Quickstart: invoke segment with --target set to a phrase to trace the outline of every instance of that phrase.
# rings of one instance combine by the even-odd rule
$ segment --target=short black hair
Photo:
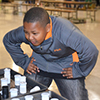
[[[30,23],[28,22],[33,23],[38,21],[42,26],[46,26],[49,22],[50,23],[49,15],[46,10],[40,7],[34,7],[32,8],[26,12],[25,16],[24,17],[23,22],[27,22]]]

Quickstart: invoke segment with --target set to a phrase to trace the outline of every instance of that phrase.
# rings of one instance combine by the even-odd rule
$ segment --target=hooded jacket
[[[33,46],[30,42],[26,40],[24,31],[22,26],[7,33],[4,37],[3,42],[7,50],[10,54],[15,63],[21,67],[25,70],[26,70],[31,59],[33,57],[37,60],[33,62],[33,63],[38,66],[41,70],[48,72],[55,73],[61,73],[63,68],[73,67],[72,68],[73,74],[73,78],[84,77],[88,75],[91,71],[95,65],[97,60],[98,52],[98,51],[95,45],[85,36],[82,33],[78,28],[69,21],[65,19],[58,17],[50,16],[52,23],[52,37],[51,35],[48,39],[44,40],[42,44],[38,46]],[[23,51],[20,46],[23,42],[29,45],[33,50],[32,56],[30,57],[28,57],[28,55],[23,53]]]

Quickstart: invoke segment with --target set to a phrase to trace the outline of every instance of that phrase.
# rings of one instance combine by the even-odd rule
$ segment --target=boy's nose
[[[34,37],[31,35],[29,35],[29,39],[32,40]]]

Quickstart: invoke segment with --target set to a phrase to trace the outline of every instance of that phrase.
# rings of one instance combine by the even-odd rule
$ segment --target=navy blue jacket
[[[3,40],[5,46],[7,50],[10,54],[15,63],[21,67],[25,70],[26,70],[31,59],[32,56],[33,57],[37,60],[36,61],[32,63],[36,64],[41,70],[48,72],[57,73],[61,73],[63,68],[65,68],[72,67],[73,75],[74,79],[75,78],[86,76],[89,74],[95,65],[96,61],[97,61],[98,51],[96,47],[88,38],[84,36],[85,35],[69,21],[65,19],[58,17],[56,17],[50,16],[52,21],[52,37],[51,37],[43,42],[41,45],[37,46],[33,46],[30,42],[26,40],[24,31],[23,30],[23,26],[20,27],[11,31],[6,34]],[[29,56],[25,54],[24,54],[20,46],[22,42],[23,42],[30,45],[30,46],[33,50],[34,51],[31,57],[27,57]],[[72,53],[76,51],[77,53],[79,58],[79,62],[74,62],[73,61]],[[73,62],[73,65],[69,65],[72,63]],[[42,46],[42,50],[41,48]]]

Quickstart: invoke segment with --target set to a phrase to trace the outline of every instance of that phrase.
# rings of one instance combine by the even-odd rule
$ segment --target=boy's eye
[[[25,34],[28,34],[28,32],[25,32]]]
[[[33,35],[37,35],[37,33],[33,33]]]
[[[28,34],[28,32],[24,30],[25,34]]]

